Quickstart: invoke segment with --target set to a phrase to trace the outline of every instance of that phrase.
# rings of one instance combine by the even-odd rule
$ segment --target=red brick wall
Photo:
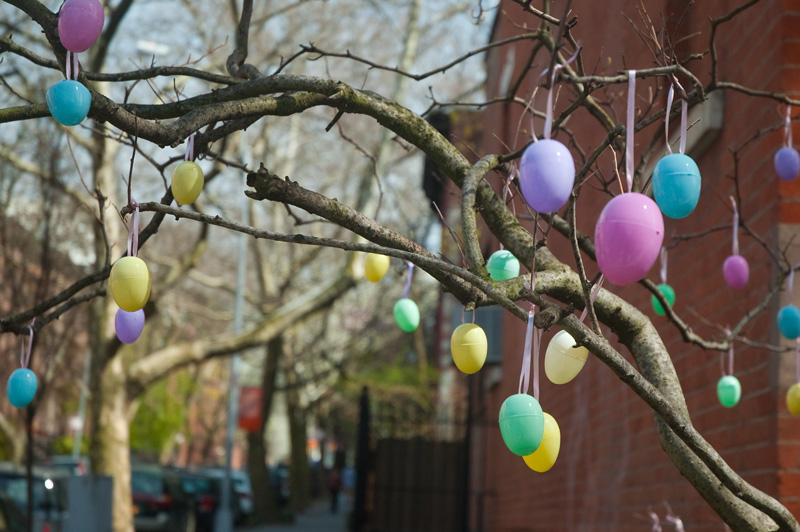
[[[668,501],[690,531],[726,529],[722,522],[677,471],[659,445],[651,411],[603,365],[591,357],[581,374],[569,385],[553,386],[542,373],[541,405],[559,421],[562,433],[561,455],[550,473],[535,474],[505,448],[495,421],[502,401],[517,390],[525,325],[509,317],[506,323],[505,351],[501,382],[482,392],[475,381],[475,395],[482,397],[487,429],[475,431],[472,448],[471,530],[506,532],[529,530],[579,530],[638,531],[650,529],[645,515],[650,505],[664,516],[662,501]],[[773,248],[796,228],[787,224],[800,222],[800,181],[780,186],[772,168],[772,157],[782,140],[780,128],[762,135],[739,152],[737,165],[731,151],[746,143],[758,130],[779,124],[781,108],[776,102],[727,91],[722,134],[697,161],[704,181],[698,210],[682,221],[664,219],[668,243],[672,237],[726,226],[701,238],[680,241],[669,253],[669,282],[677,292],[676,310],[702,337],[721,337],[720,327],[737,323],[746,311],[763,299],[778,270],[759,242],[740,231],[740,253],[748,259],[751,271],[749,286],[739,292],[730,291],[722,278],[722,263],[731,252],[731,214],[728,196],[734,192],[733,176],[738,173],[743,220]],[[718,405],[715,385],[720,376],[719,354],[685,344],[667,320],[652,313],[649,293],[639,285],[623,288],[605,286],[630,300],[651,317],[665,341],[682,382],[694,425],[748,482],[785,502],[796,515],[800,515],[800,421],[786,414],[784,395],[794,378],[794,356],[736,342],[735,373],[744,388],[741,402],[730,410]],[[719,29],[718,44],[720,78],[756,89],[778,91],[797,97],[800,84],[800,1],[764,1]],[[603,2],[583,0],[572,3],[579,22],[573,34],[584,43],[583,62],[589,72],[612,75],[625,68],[650,68],[655,63],[626,16],[642,27],[633,2],[618,0]],[[709,18],[723,15],[741,1],[695,2],[678,35],[690,37],[679,48],[679,53],[702,52],[709,47]],[[483,153],[503,153],[502,141],[512,146],[519,121],[520,106],[495,106],[486,110]],[[594,222],[609,196],[595,192],[598,182],[590,180],[583,188],[578,205],[578,229],[593,235]],[[775,300],[744,328],[743,335],[757,343],[780,343],[774,317],[781,303]],[[498,40],[539,23],[511,2],[504,2],[492,37]],[[582,110],[568,123],[581,145],[595,146],[605,132]],[[644,2],[658,29],[662,14],[671,30],[688,2],[678,0]],[[495,96],[509,48],[493,50],[488,57],[488,97]],[[625,84],[595,96],[612,101],[620,121],[624,120]],[[645,105],[653,88],[666,86],[663,79],[640,81],[637,86],[638,105]],[[663,124],[659,122],[636,134],[637,158]],[[551,235],[550,248],[569,265],[574,263],[566,241]],[[528,97],[538,74],[550,58],[540,54],[520,96]],[[709,82],[709,55],[691,64],[692,71],[705,83]],[[527,61],[531,46],[518,43],[515,55],[517,70]],[[606,177],[612,175],[613,161],[607,152],[599,165]],[[527,118],[515,146],[520,147],[530,140]],[[564,87],[556,111],[564,109],[572,94]],[[539,91],[535,108],[544,109],[545,92]],[[666,95],[662,92],[654,107],[664,107]],[[789,256],[800,257],[795,244],[789,248]],[[650,279],[659,282],[657,266],[650,273]],[[593,263],[586,264],[590,276],[597,271]],[[545,334],[543,349],[556,329]],[[558,16],[563,4],[553,2]],[[555,138],[568,143],[563,132]]]

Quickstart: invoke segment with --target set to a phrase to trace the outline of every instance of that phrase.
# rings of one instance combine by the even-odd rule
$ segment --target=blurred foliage
[[[57,437],[52,443],[51,452],[52,455],[71,455],[73,450],[74,440],[74,435],[65,435]],[[80,446],[80,455],[88,455],[89,451],[89,439],[84,434]]]
[[[131,425],[130,434],[131,451],[141,454],[158,455],[175,435],[183,431],[186,424],[187,416],[186,401],[196,384],[187,371],[181,371],[151,386],[142,396],[135,416]]]

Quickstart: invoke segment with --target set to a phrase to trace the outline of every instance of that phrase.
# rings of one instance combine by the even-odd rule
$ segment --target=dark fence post
[[[352,525],[352,532],[363,532],[366,524],[366,500],[368,469],[370,430],[369,396],[367,387],[364,385],[360,399],[360,404],[359,421],[356,454],[356,476]]]

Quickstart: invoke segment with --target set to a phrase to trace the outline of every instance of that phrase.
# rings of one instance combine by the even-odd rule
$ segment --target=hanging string
[[[536,400],[539,401],[539,359],[541,342],[542,330],[540,329],[534,329],[533,334],[533,395]],[[532,327],[532,322],[530,322],[528,327]]]
[[[790,117],[791,110],[791,106],[787,105],[786,110],[785,116],[784,133],[784,147],[791,147],[793,143],[792,140],[791,115]]]
[[[796,382],[800,382],[800,336],[796,340],[795,358],[796,366]]]
[[[407,275],[402,298],[406,298],[409,296],[411,287],[414,268],[414,264],[410,262],[407,262],[407,268],[408,266]]]
[[[515,204],[513,200],[513,191],[511,190],[511,186],[514,178],[517,174],[517,169],[513,168],[509,173],[508,177],[503,180],[502,200],[505,206],[508,195],[512,201],[511,202],[511,207],[512,213],[516,218],[516,211]],[[501,241],[499,245],[499,250],[503,250],[504,246]]]
[[[129,230],[127,244],[127,250],[128,256],[133,257],[138,256],[139,239],[139,205],[135,200],[131,199],[134,206],[134,211],[131,222],[129,226]]]
[[[550,90],[548,91],[544,132],[544,139],[551,139],[551,134],[553,118],[553,94],[555,90],[555,80],[559,71],[575,60],[581,49],[580,43],[571,57],[562,64],[557,62],[552,71],[550,81]],[[540,77],[548,73],[546,68]],[[534,134],[534,139],[536,138]]]
[[[729,349],[727,353],[728,359],[728,371],[726,374],[725,365],[725,357],[726,353],[722,352],[720,360],[722,376],[733,375],[734,353],[734,340],[732,337],[730,340]],[[726,335],[731,336],[731,330],[726,327],[725,330]]]
[[[673,524],[676,532],[686,532],[682,521],[679,517],[669,514],[665,518],[669,523]]]
[[[466,312],[464,308],[462,308],[461,318],[461,322],[462,324],[466,323],[465,318],[465,312]],[[471,312],[471,323],[475,324],[475,317],[477,309],[476,309],[472,311]]]
[[[602,273],[598,281],[595,285],[590,295],[589,303],[591,306],[594,302],[603,284],[605,277]],[[588,314],[588,306],[584,308],[579,319],[582,323]]]
[[[632,191],[634,166],[633,157],[634,127],[635,99],[636,70],[628,70],[628,90],[627,113],[626,140],[626,175],[628,190],[629,194]]]
[[[194,144],[196,132],[190,135],[187,141],[187,145],[185,155],[185,161],[194,161]]]
[[[70,80],[72,79],[77,80],[79,73],[79,65],[78,56],[67,50],[66,61],[66,79]]]
[[[661,263],[660,274],[661,284],[667,284],[667,250],[663,245],[660,252],[660,261]]]
[[[688,104],[685,95],[685,90],[674,77],[669,89],[665,122],[665,138],[667,150],[671,155],[673,153],[670,145],[669,130],[669,125],[675,86],[677,85],[683,95],[681,107],[681,126],[680,135],[679,154],[685,154],[687,130]]]
[[[531,357],[534,315],[535,315],[533,307],[528,312],[528,317],[523,356],[522,370],[520,376],[519,389],[518,393],[527,393],[528,391],[530,379]]]
[[[21,352],[20,361],[22,368],[27,368],[29,364],[30,360],[33,340],[34,333],[34,329],[35,317],[34,317],[28,327],[29,331],[29,336],[26,347],[25,341],[23,341]]]
[[[651,532],[662,532],[662,528],[658,514],[649,509],[648,514],[652,522]]]
[[[733,196],[731,194],[730,199],[733,209],[733,223],[732,227],[733,231],[733,255],[738,255],[739,253],[738,237],[739,215],[737,207],[736,202]]]

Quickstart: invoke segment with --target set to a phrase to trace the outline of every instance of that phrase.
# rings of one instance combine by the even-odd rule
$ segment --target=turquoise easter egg
[[[787,305],[780,309],[777,318],[778,326],[781,333],[788,339],[796,339],[800,334],[800,308],[793,305]]]
[[[486,265],[487,270],[494,281],[499,281],[511,279],[519,276],[520,266],[518,259],[508,250],[498,250],[491,255]]]
[[[25,368],[21,368],[14,371],[9,378],[7,384],[7,395],[9,400],[12,405],[18,408],[26,406],[31,402],[37,390],[38,385],[36,375],[29,369]]]
[[[693,159],[685,155],[675,153],[663,157],[656,165],[653,175],[653,192],[655,200],[664,215],[673,219],[684,218],[694,210],[698,202],[701,188],[701,178],[699,169]]]
[[[535,398],[527,394],[516,394],[507,398],[501,407],[499,414],[499,424],[502,438],[510,451],[519,456],[526,456],[535,452],[541,443],[544,433],[544,415],[541,407]]]
[[[46,100],[51,115],[61,124],[67,126],[73,126],[79,124],[87,117],[91,104],[91,96],[87,88],[77,81],[71,80],[62,80],[54,85],[47,91]]]

